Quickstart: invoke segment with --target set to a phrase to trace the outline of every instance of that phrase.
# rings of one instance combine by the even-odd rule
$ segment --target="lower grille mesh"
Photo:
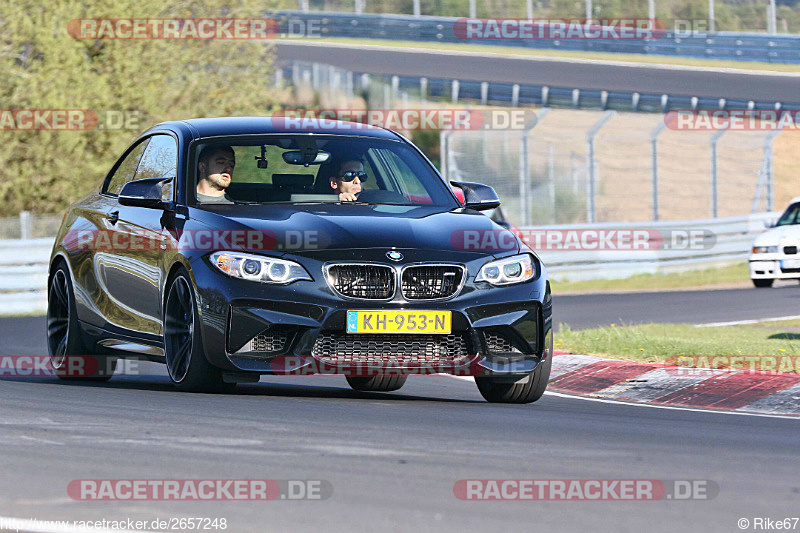
[[[379,361],[389,358],[405,363],[413,362],[426,363],[442,361],[452,361],[469,353],[469,346],[465,334],[435,335],[353,335],[334,333],[322,333],[317,337],[311,353],[327,362],[337,363]]]

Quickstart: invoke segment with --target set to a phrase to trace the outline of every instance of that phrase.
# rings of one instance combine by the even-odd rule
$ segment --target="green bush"
[[[221,40],[76,40],[67,33],[67,24],[74,18],[125,18],[264,17],[262,10],[297,6],[285,0],[103,0],[95,2],[68,0],[44,3],[31,0],[0,0],[0,98],[3,109],[90,109],[104,116],[106,111],[128,116],[131,129],[91,129],[87,131],[3,131],[0,146],[0,217],[11,215],[24,209],[42,213],[61,211],[71,202],[97,187],[115,160],[142,130],[165,120],[212,116],[262,114],[273,108],[279,96],[272,86],[273,68],[268,42]]]

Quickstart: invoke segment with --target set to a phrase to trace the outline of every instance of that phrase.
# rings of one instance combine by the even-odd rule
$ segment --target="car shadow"
[[[308,384],[286,383],[277,382],[282,377],[268,376],[266,382],[239,384],[232,392],[220,393],[190,393],[177,390],[166,376],[149,375],[147,376],[117,376],[106,382],[76,381],[68,381],[49,376],[0,376],[0,382],[5,381],[33,383],[83,388],[100,388],[105,389],[155,391],[184,395],[189,394],[201,394],[205,396],[233,397],[238,396],[252,397],[257,396],[272,397],[349,399],[460,403],[487,403],[481,399],[462,399],[412,395],[396,392],[388,392],[384,393],[355,391],[346,386],[332,386]],[[433,376],[424,376],[419,379],[428,379]],[[307,376],[303,379],[315,378],[313,376]]]
[[[768,339],[783,340],[800,340],[800,333],[793,333],[786,332],[782,333],[777,333],[769,336]]]

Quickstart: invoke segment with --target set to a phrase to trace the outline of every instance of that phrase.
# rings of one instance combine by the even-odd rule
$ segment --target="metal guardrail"
[[[45,312],[47,307],[46,290],[48,264],[53,245],[53,237],[48,238],[0,240],[0,314],[15,314]]]
[[[665,235],[675,231],[703,230],[714,234],[716,239],[712,247],[703,250],[661,249],[644,251],[594,250],[560,251],[538,251],[552,278],[573,280],[621,278],[644,273],[673,272],[718,266],[745,261],[755,236],[765,230],[765,222],[774,220],[780,213],[765,213],[742,217],[672,222],[586,224],[580,225],[557,225],[529,228],[539,230],[622,230],[627,229],[654,230]],[[44,313],[46,309],[46,287],[48,263],[53,244],[52,238],[22,240],[0,240],[0,314]]]
[[[575,39],[553,40],[481,40],[480,44],[516,46],[529,48],[677,56],[723,60],[754,61],[781,63],[800,63],[800,36],[731,32],[683,34],[668,30],[661,38],[648,41],[642,40],[583,40]],[[280,20],[285,17],[282,23],[281,32],[289,32],[288,18],[305,21],[311,20],[320,22],[320,30],[323,36],[440,42],[466,42],[454,33],[453,24],[460,18],[452,17],[344,13],[338,12],[308,12],[287,10],[273,13]]]
[[[599,251],[589,250],[537,251],[547,268],[549,275],[556,279],[573,281],[595,279],[617,279],[639,274],[669,273],[741,263],[748,257],[755,236],[765,231],[767,222],[775,221],[780,212],[754,214],[749,216],[673,222],[619,223],[560,225],[534,228],[538,230],[559,230],[564,231],[589,229],[594,230],[648,230],[656,234],[668,236],[677,232],[688,232],[699,230],[710,232],[715,238],[712,246],[700,250],[658,248],[647,250],[611,250]]]

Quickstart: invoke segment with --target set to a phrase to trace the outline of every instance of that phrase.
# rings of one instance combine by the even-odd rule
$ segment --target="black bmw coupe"
[[[47,337],[52,366],[62,370],[72,356],[90,357],[103,363],[82,374],[57,373],[64,378],[109,380],[117,358],[134,357],[165,363],[171,379],[180,390],[210,392],[231,390],[238,382],[256,382],[262,374],[342,373],[356,391],[397,391],[411,374],[442,373],[473,375],[482,396],[490,402],[527,403],[540,399],[547,385],[552,361],[552,303],[546,271],[538,257],[513,234],[480,212],[500,205],[493,188],[475,183],[445,181],[430,162],[412,143],[393,131],[346,122],[303,124],[263,117],[235,117],[164,122],[146,131],[125,151],[96,190],[69,207],[56,239],[49,268]]]

